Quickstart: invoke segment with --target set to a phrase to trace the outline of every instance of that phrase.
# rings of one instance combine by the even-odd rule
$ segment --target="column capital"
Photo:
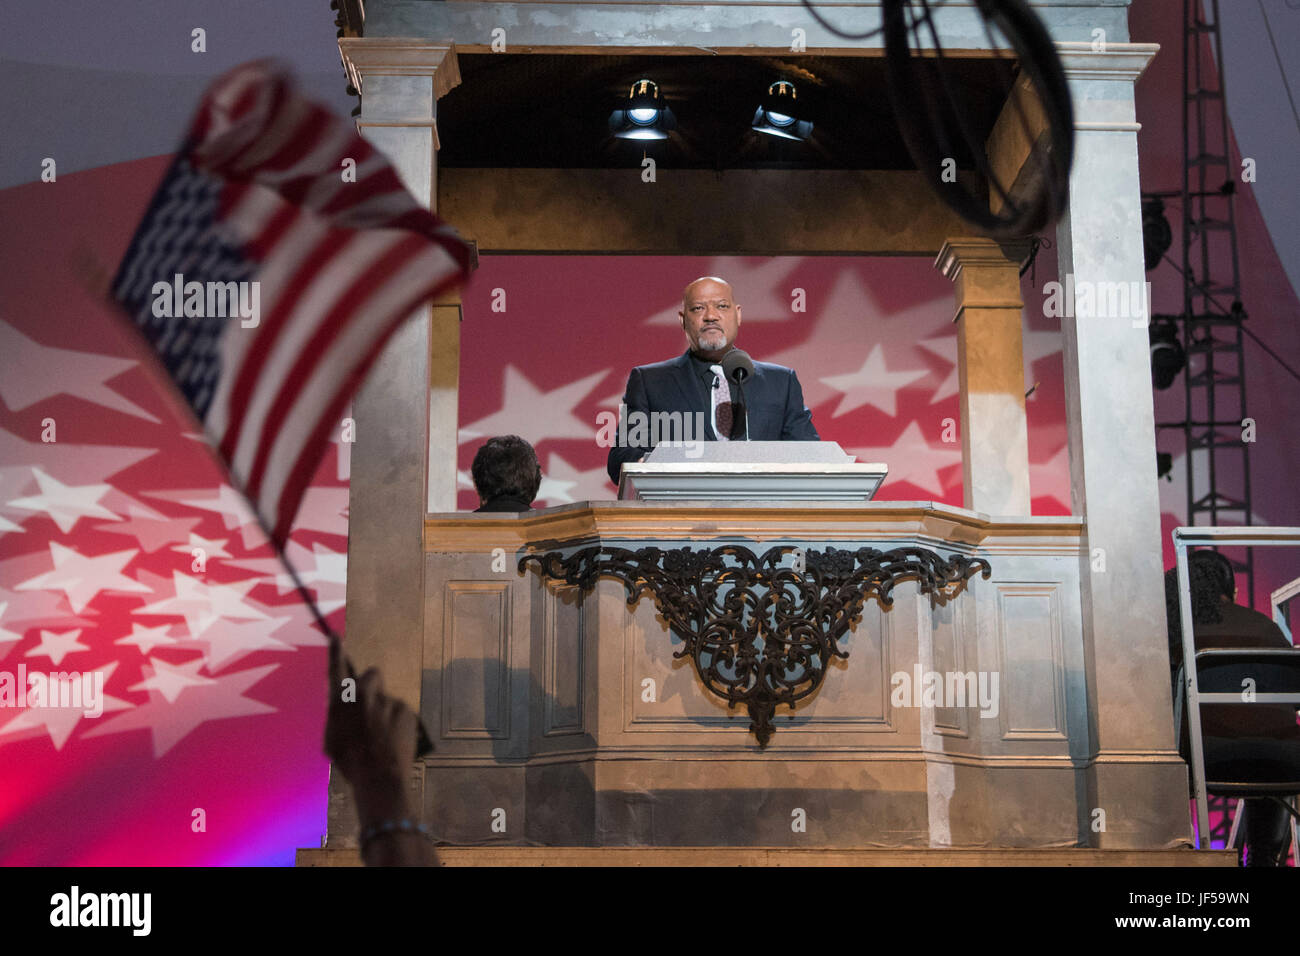
[[[370,76],[397,76],[416,77],[427,76],[432,78],[434,98],[439,99],[461,83],[461,79],[454,41],[434,42],[426,39],[398,37],[343,37],[338,40],[340,53],[351,83],[359,91],[363,91],[365,77]]]
[[[946,239],[933,264],[945,277],[955,281],[965,268],[992,267],[1004,267],[1012,263],[1018,268],[1029,256],[1032,243],[1031,239],[1000,241],[984,237],[958,237]]]
[[[1127,80],[1134,83],[1143,73],[1160,48],[1159,44],[1149,43],[1126,43],[1057,41],[1055,47],[1067,79]]]
[[[1055,44],[1068,83],[1074,88],[1074,129],[1080,133],[1137,133],[1142,127],[1136,120],[1133,92],[1135,84],[1159,49],[1159,44],[1111,43],[1093,43],[1059,42]],[[1079,140],[1076,135],[1076,166]],[[1082,84],[1084,91],[1077,89]]]
[[[975,307],[1010,308],[1019,309],[1023,304],[1020,293],[1020,266],[1030,255],[1031,239],[1000,241],[982,237],[958,237],[945,240],[934,262],[935,267],[957,286],[957,308],[954,321],[959,319],[964,309]]]

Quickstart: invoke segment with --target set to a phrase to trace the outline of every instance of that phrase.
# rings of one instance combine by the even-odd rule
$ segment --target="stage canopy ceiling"
[[[661,169],[859,169],[906,170],[915,168],[899,134],[887,91],[884,58],[873,56],[797,56],[510,54],[461,54],[458,58],[463,82],[439,101],[440,167],[624,168],[637,165],[647,153]],[[944,62],[955,95],[964,103],[963,118],[982,141],[996,120],[1014,76],[1014,61],[955,57]],[[633,82],[644,77],[655,80],[677,118],[677,128],[665,142],[615,140],[607,126],[610,113],[621,104]],[[792,81],[815,129],[807,144],[778,139],[749,129],[754,112],[770,83],[780,78]],[[967,150],[954,150],[959,170],[975,168]]]

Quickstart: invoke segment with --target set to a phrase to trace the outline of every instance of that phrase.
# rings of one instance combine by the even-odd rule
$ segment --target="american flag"
[[[277,548],[286,542],[293,518],[343,410],[391,334],[416,306],[464,280],[470,270],[471,250],[456,232],[409,196],[384,156],[366,143],[349,124],[296,93],[286,72],[265,60],[240,66],[218,79],[206,93],[182,147],[151,202],[114,279],[111,292],[156,351],[240,489],[248,496]]]

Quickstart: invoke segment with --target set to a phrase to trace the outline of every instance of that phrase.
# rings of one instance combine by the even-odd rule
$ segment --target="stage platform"
[[[1022,867],[1164,867],[1237,868],[1237,853],[1231,850],[1196,851],[1188,847],[1153,850],[1110,850],[1090,848],[958,848],[927,849],[863,848],[703,847],[555,847],[487,846],[479,847],[442,847],[437,850],[439,865],[450,867],[701,867],[710,866],[741,867]],[[362,865],[356,849],[299,849],[295,865],[302,867],[342,867]]]

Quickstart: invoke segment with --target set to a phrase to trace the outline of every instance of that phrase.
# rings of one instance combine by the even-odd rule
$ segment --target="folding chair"
[[[1287,806],[1292,818],[1292,845],[1300,855],[1296,829],[1296,798],[1300,793],[1300,742],[1259,738],[1203,738],[1200,707],[1205,704],[1248,706],[1278,702],[1300,706],[1300,649],[1217,649],[1195,650],[1187,551],[1191,545],[1244,546],[1300,544],[1300,527],[1178,527],[1173,533],[1179,588],[1183,664],[1178,671],[1181,690],[1176,706],[1176,726],[1182,727],[1182,704],[1186,700],[1193,793],[1197,806],[1196,846],[1208,845],[1209,825],[1207,791],[1223,796],[1292,798]],[[1186,667],[1187,661],[1195,661],[1195,667]]]
[[[1300,793],[1300,740],[1277,740],[1268,738],[1203,736],[1199,731],[1200,719],[1193,720],[1188,712],[1189,740],[1180,737],[1180,749],[1189,748],[1195,764],[1199,756],[1204,775],[1202,789],[1198,794],[1198,809],[1206,794],[1231,798],[1282,798],[1290,814],[1292,847],[1300,855],[1297,798]],[[1231,649],[1204,649],[1195,653],[1197,696],[1201,704],[1227,704],[1248,707],[1255,703],[1290,703],[1300,706],[1300,649]],[[1227,845],[1236,847],[1241,814],[1235,813]],[[1182,728],[1183,693],[1179,695],[1175,708],[1176,727]],[[1208,834],[1208,814],[1198,822],[1198,848],[1202,834]],[[1179,668],[1178,681],[1185,688],[1184,668]]]

